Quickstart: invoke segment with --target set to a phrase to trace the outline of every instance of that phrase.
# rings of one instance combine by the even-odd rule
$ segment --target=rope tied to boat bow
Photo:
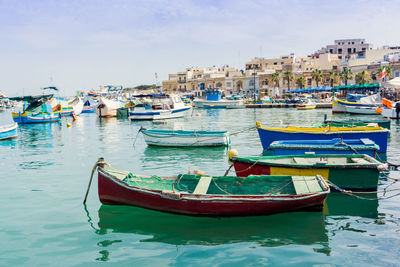
[[[105,161],[103,157],[100,157],[94,165],[92,169],[92,170],[88,186],[84,199],[83,204],[85,204],[87,199],[87,198],[90,188],[92,181],[92,180],[94,173],[97,169],[99,167],[109,166],[110,168],[110,164],[109,164]]]

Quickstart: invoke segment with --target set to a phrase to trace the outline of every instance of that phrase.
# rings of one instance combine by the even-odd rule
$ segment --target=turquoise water
[[[57,265],[66,266],[86,266],[104,262],[115,265],[232,266],[305,266],[323,264],[327,266],[345,265],[362,266],[398,266],[400,251],[400,196],[385,200],[361,200],[335,193],[329,196],[323,212],[297,212],[268,216],[237,218],[199,218],[167,214],[133,207],[100,205],[97,194],[97,182],[95,178],[85,207],[82,203],[93,164],[101,156],[114,167],[144,174],[171,175],[197,169],[202,170],[211,175],[222,175],[228,167],[225,148],[211,148],[182,149],[147,147],[141,135],[136,136],[141,125],[147,128],[214,130],[225,129],[231,132],[244,131],[232,137],[232,145],[242,155],[255,155],[261,153],[262,148],[256,130],[244,130],[254,126],[256,121],[273,126],[293,124],[298,125],[312,125],[321,121],[329,109],[298,111],[294,109],[245,109],[241,110],[196,110],[191,118],[171,120],[165,125],[155,125],[150,122],[132,122],[128,120],[106,119],[100,120],[93,114],[83,114],[68,129],[65,118],[61,124],[21,125],[19,139],[0,142],[0,179],[1,183],[0,206],[0,239],[2,245],[0,251],[0,266],[24,265],[29,266]],[[393,121],[388,155],[389,161],[399,162],[400,136],[400,123]],[[0,115],[0,123],[11,122],[11,114],[3,111]],[[384,189],[393,182],[382,177],[378,189]],[[399,171],[391,171],[390,176],[400,178]],[[396,183],[389,188],[399,187]]]

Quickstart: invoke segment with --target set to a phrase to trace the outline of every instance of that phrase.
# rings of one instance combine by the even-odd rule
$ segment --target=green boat
[[[375,191],[377,187],[380,170],[384,170],[388,166],[367,155],[358,154],[352,155],[326,155],[305,154],[307,155],[283,156],[265,156],[243,157],[235,157],[231,159],[234,165],[237,176],[244,177],[251,175],[294,175],[311,176],[320,175],[333,184],[331,188],[335,190],[346,189],[357,191]],[[340,188],[335,188],[334,184]]]
[[[325,127],[329,126],[336,127],[360,127],[367,126],[370,124],[376,124],[380,127],[390,130],[391,121],[383,119],[384,120],[326,120],[321,124],[318,126]]]

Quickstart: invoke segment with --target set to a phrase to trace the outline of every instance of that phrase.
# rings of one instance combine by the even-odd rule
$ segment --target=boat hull
[[[343,189],[347,189],[357,191],[375,191],[377,187],[379,175],[379,171],[376,167],[372,168],[357,166],[325,166],[318,167],[289,165],[282,165],[269,163],[259,162],[256,163],[235,158],[232,159],[237,176],[242,177],[246,177],[250,175],[290,175],[311,176],[320,175],[335,185]]]
[[[57,122],[61,120],[61,117],[60,112],[46,113],[33,114],[30,112],[26,112],[22,113],[12,113],[12,115],[14,122],[21,124],[42,123],[44,123]]]
[[[199,108],[212,109],[216,108],[229,109],[241,108],[245,108],[245,107],[242,100],[222,100],[218,101],[206,100],[194,100],[193,102],[195,106],[195,107]]]
[[[130,205],[165,212],[195,216],[221,217],[224,216],[244,216],[263,215],[298,210],[311,210],[319,211],[321,210],[328,191],[322,193],[305,195],[289,196],[275,196],[271,197],[259,196],[227,196],[220,195],[216,197],[184,194],[175,193],[171,191],[163,192],[142,189],[128,186],[123,182],[109,174],[102,169],[98,169],[98,190],[99,198],[102,204],[115,205]]]
[[[396,109],[392,108],[389,108],[391,109],[384,107],[386,108],[382,108],[382,110],[381,115],[386,118],[394,119],[398,118],[397,117]]]
[[[184,117],[186,115],[192,110],[192,107],[188,106],[185,107],[176,109],[166,110],[136,110],[129,113],[129,118],[132,120],[151,120],[168,119]]]
[[[18,125],[17,123],[13,123],[15,124],[5,125],[0,127],[0,140],[4,140],[16,138],[18,137]]]
[[[84,108],[83,106],[82,113],[94,113],[96,112],[96,108],[93,106],[88,106],[90,107],[85,106]]]
[[[316,105],[312,104],[313,105],[298,105],[296,106],[297,110],[311,110],[316,108]]]
[[[281,140],[330,140],[335,138],[352,139],[356,139],[369,138],[379,146],[379,150],[377,150],[377,153],[384,154],[387,150],[388,137],[389,131],[385,130],[367,131],[350,131],[328,132],[330,131],[322,132],[307,132],[303,131],[295,132],[288,132],[283,130],[279,130],[282,128],[276,128],[258,127],[258,131],[261,142],[264,150],[269,148],[270,144],[274,141]]]
[[[378,115],[376,111],[376,107],[354,107],[346,106],[346,112],[351,114],[368,115]]]
[[[230,142],[229,134],[227,132],[223,132],[185,131],[177,131],[155,130],[142,130],[143,135],[145,140],[148,145],[160,146],[179,147],[193,147],[216,146],[228,146]]]

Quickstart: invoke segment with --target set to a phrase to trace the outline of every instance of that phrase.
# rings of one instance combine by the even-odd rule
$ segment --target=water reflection
[[[356,216],[374,219],[378,217],[378,202],[376,193],[366,194],[362,194],[361,197],[371,199],[369,200],[361,199],[351,196],[339,193],[330,193],[327,198],[324,207],[324,214],[331,216]]]
[[[142,242],[159,242],[176,245],[213,245],[228,244],[244,242],[256,242],[262,246],[273,247],[291,244],[299,244],[310,245],[317,244],[323,247],[322,252],[326,253],[330,252],[323,214],[319,212],[303,212],[287,213],[268,216],[228,218],[202,218],[169,214],[135,207],[102,205],[98,211],[99,218],[97,234],[104,235],[109,232],[130,233],[144,235]]]

